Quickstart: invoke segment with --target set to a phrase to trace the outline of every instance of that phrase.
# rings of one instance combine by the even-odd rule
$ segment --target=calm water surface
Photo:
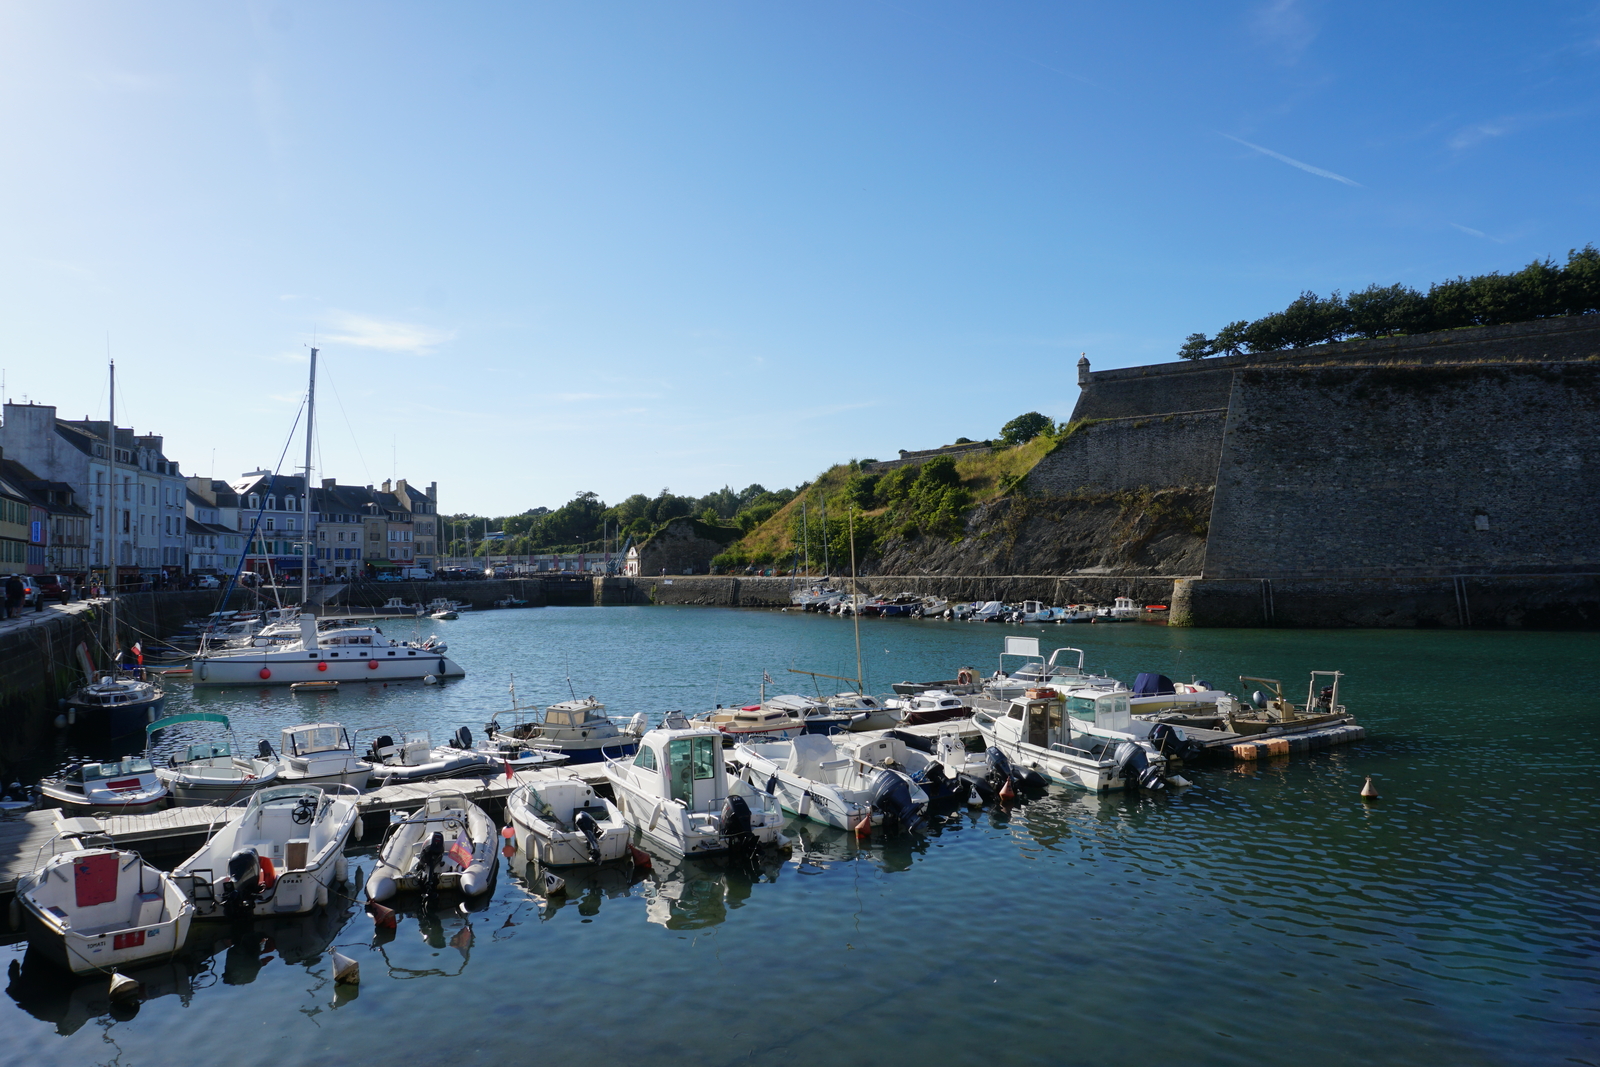
[[[519,861],[502,871],[490,901],[471,912],[407,916],[387,940],[351,905],[297,922],[262,923],[251,938],[200,925],[183,960],[141,975],[150,997],[135,1013],[109,1011],[99,987],[56,982],[15,944],[0,1019],[5,1063],[154,1065],[198,1059],[244,1064],[521,1063],[872,1064],[918,1062],[1277,1064],[1594,1064],[1600,1061],[1600,895],[1596,891],[1600,700],[1587,678],[1600,653],[1595,635],[1407,632],[1190,631],[1133,625],[1048,628],[1044,643],[1086,647],[1091,665],[1128,680],[1143,669],[1223,683],[1246,673],[1303,685],[1311,668],[1345,670],[1344,696],[1371,734],[1357,747],[1262,765],[1207,765],[1176,795],[1096,797],[1058,789],[1011,812],[959,813],[923,837],[857,842],[809,823],[794,824],[795,854],[753,873],[662,861],[639,883],[616,871],[572,875],[567,896],[547,903],[525,888]],[[470,677],[443,687],[395,686],[308,697],[277,690],[194,691],[174,683],[168,711],[224,710],[248,744],[292,722],[331,719],[351,727],[430,728],[439,739],[508,705],[511,676],[524,705],[595,694],[619,717],[752,700],[766,670],[782,691],[812,691],[790,667],[854,675],[850,622],[800,614],[658,607],[487,612],[424,627],[445,637]],[[870,687],[994,666],[1003,635],[1037,628],[863,619],[863,654]],[[329,944],[361,961],[358,993],[335,990],[326,956]],[[1356,798],[1365,775],[1374,775],[1384,799],[1367,807]]]

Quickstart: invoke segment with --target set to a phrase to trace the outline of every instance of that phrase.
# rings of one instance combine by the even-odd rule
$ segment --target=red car
[[[73,585],[72,580],[68,575],[47,574],[38,576],[35,580],[37,595],[34,606],[47,599],[55,599],[64,605],[71,600]]]

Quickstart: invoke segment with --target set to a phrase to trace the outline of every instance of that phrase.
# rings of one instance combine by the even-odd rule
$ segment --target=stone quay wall
[[[1041,460],[1026,477],[1026,492],[1064,495],[1149,488],[1210,487],[1215,481],[1227,411],[1224,405],[1211,410],[1119,417],[1080,428],[1058,448]]]

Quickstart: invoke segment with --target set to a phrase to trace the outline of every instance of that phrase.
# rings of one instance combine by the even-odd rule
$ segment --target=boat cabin
[[[712,729],[680,730],[656,729],[645,734],[632,764],[636,769],[656,775],[656,791],[659,796],[682,803],[689,811],[708,811],[719,808],[727,793],[721,733]]]
[[[591,698],[557,703],[546,708],[544,719],[544,724],[548,726],[576,727],[610,721],[605,712],[605,706]]]

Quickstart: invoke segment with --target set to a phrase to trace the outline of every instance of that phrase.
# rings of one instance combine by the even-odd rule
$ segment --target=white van
[[[435,576],[433,572],[425,568],[419,567],[407,567],[401,569],[400,576],[402,580],[414,580],[429,581],[434,580]]]

